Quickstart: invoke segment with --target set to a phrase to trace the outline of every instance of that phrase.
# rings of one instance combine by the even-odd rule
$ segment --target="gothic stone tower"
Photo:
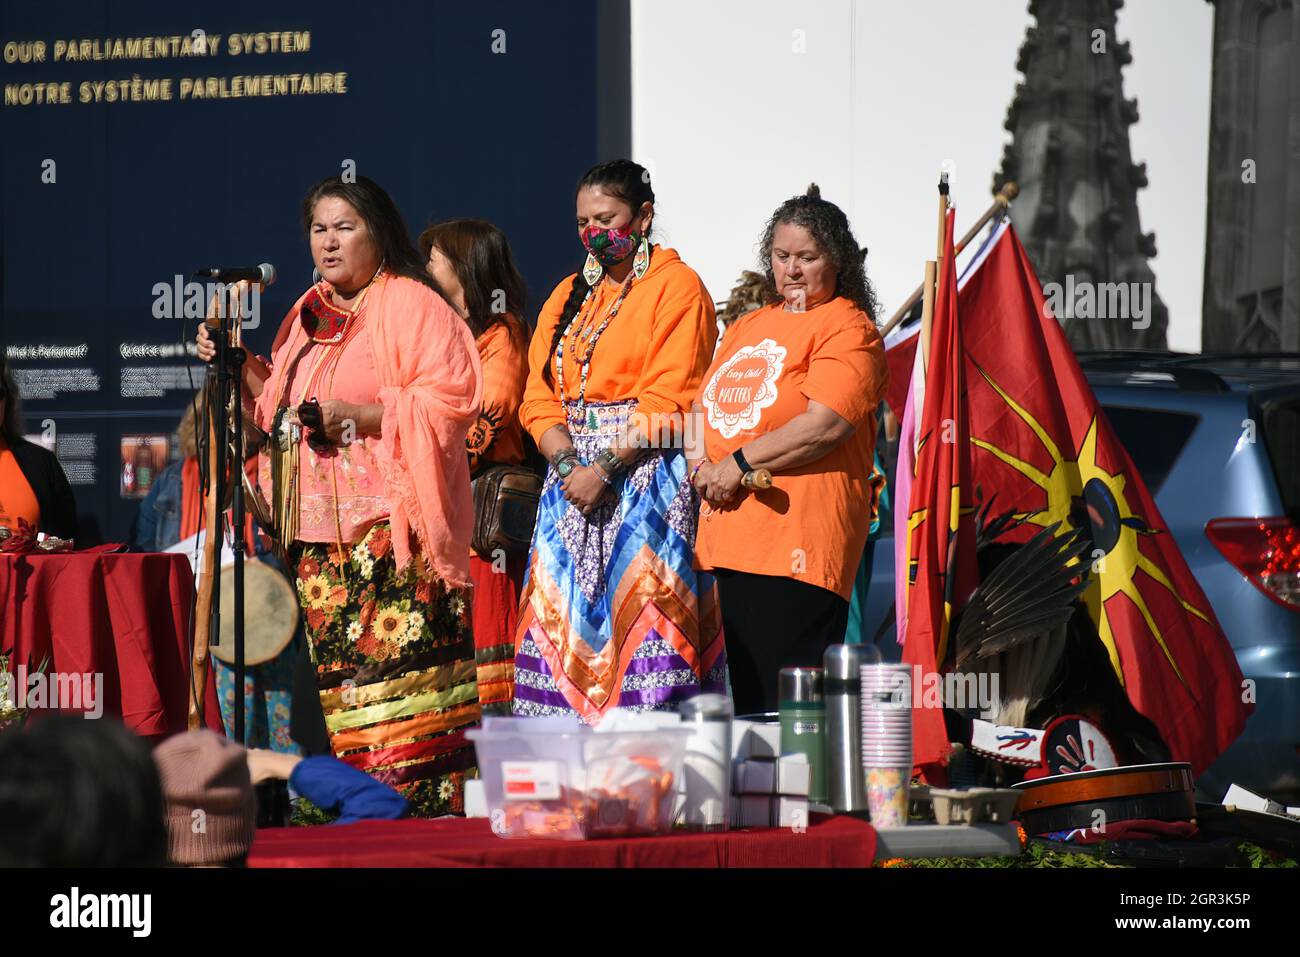
[[[1020,192],[1010,214],[1043,284],[1060,283],[1067,298],[1073,288],[1078,306],[1057,314],[1074,348],[1165,348],[1168,311],[1157,295],[1148,259],[1156,255],[1154,234],[1141,232],[1135,191],[1147,185],[1145,164],[1133,164],[1127,128],[1138,120],[1137,102],[1123,98],[1121,68],[1132,60],[1128,45],[1116,38],[1116,13],[1124,0],[1030,0],[1029,11],[1037,23],[1028,30],[1016,66],[1025,75],[1008,110],[1005,126],[1013,135],[993,184],[996,192],[1008,179],[1018,182]],[[1118,283],[1126,294],[1140,290],[1136,299],[1120,300]],[[1091,306],[1080,295],[1090,287],[1096,296]],[[1135,316],[1144,297],[1146,302],[1145,319]]]
[[[1215,20],[1202,337],[1203,351],[1300,351],[1300,5],[1291,0],[1215,0]]]

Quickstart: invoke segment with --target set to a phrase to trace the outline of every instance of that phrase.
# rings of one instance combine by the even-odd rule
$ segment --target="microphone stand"
[[[218,310],[219,331],[216,369],[218,402],[213,403],[214,433],[219,438],[216,474],[213,478],[217,503],[225,502],[227,480],[232,481],[231,498],[231,518],[234,560],[233,571],[233,591],[234,685],[235,691],[234,738],[246,747],[246,733],[244,583],[244,564],[246,557],[246,543],[244,534],[245,506],[242,476],[237,470],[245,468],[242,460],[243,438],[242,367],[246,357],[243,347],[231,345],[230,322],[238,311],[237,306]],[[221,594],[219,587],[214,590],[212,613],[212,634],[220,641]],[[222,534],[222,529],[208,529],[208,534]],[[223,303],[228,301],[223,293]]]

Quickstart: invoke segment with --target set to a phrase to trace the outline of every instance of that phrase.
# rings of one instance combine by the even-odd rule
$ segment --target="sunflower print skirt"
[[[480,718],[468,592],[448,586],[430,572],[418,555],[398,574],[388,522],[379,522],[342,557],[331,543],[296,542],[293,562],[307,637],[315,665],[322,706],[334,756],[394,787],[407,798],[413,815],[426,817],[463,812],[463,787],[466,776],[476,776],[474,752],[463,731]]]

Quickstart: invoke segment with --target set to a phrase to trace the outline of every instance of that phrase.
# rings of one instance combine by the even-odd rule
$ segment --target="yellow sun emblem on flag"
[[[1165,571],[1139,550],[1139,535],[1155,534],[1144,518],[1133,512],[1125,496],[1126,476],[1109,473],[1097,463],[1097,418],[1095,414],[1074,460],[1067,459],[1041,424],[976,364],[978,371],[1012,411],[1032,430],[1054,463],[1050,474],[974,435],[970,441],[1027,478],[1046,493],[1045,507],[1016,516],[1042,528],[1060,522],[1058,537],[1078,529],[1093,541],[1091,582],[1083,597],[1121,686],[1126,684],[1114,637],[1114,628],[1105,603],[1117,594],[1125,594],[1139,612],[1148,630],[1185,688],[1187,684],[1134,577],[1138,568],[1170,593],[1187,612],[1208,623],[1208,616],[1178,596]]]

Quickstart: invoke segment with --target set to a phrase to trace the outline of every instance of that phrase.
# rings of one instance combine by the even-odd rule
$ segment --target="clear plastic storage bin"
[[[474,743],[494,834],[510,838],[584,839],[666,833],[672,829],[675,800],[682,777],[689,727],[668,727],[649,730],[599,732],[568,718],[488,718],[481,729],[469,730],[466,735]]]

